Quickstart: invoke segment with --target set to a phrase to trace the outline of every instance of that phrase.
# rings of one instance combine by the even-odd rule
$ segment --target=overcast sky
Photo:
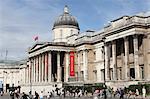
[[[114,19],[118,18],[124,15],[133,15],[141,12],[145,12],[150,11],[150,0],[0,0],[0,59],[4,59],[6,55],[6,50],[8,50],[8,58],[14,60],[22,59],[26,57],[27,57],[27,49],[35,43],[33,39],[37,34],[39,37],[39,41],[51,41],[52,39],[51,31],[53,24],[55,20],[59,15],[63,13],[63,9],[65,5],[68,5],[70,10],[71,14],[75,16],[80,26],[81,32],[91,29],[94,30],[98,30],[100,29],[110,21]]]

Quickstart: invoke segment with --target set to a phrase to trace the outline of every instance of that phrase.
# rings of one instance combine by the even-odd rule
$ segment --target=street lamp
[[[106,84],[105,71],[105,39],[107,38],[103,37],[102,40],[102,41],[104,45],[102,48],[103,48],[104,58],[104,99],[106,99],[107,98],[106,93]]]

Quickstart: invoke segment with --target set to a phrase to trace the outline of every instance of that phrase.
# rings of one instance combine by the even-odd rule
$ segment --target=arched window
[[[71,35],[73,35],[73,30],[71,28]]]

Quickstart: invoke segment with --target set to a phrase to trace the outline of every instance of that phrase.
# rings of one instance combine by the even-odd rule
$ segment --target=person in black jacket
[[[26,95],[23,91],[23,94],[21,98],[22,99],[28,99],[28,95]]]
[[[39,95],[35,90],[35,98],[33,99],[40,99]]]
[[[14,99],[14,92],[10,92],[10,95],[11,99]]]

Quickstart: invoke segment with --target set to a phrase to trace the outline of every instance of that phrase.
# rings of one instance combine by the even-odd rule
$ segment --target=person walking
[[[146,90],[144,86],[143,85],[142,92],[143,98],[147,97],[146,96]]]
[[[121,88],[119,94],[120,92],[120,99],[123,99],[124,97],[124,90],[122,89]]]
[[[23,94],[21,98],[22,99],[29,99],[29,96],[27,95],[23,92],[22,94]]]
[[[29,95],[29,99],[32,99],[33,95],[32,97],[32,92],[30,90]]]
[[[136,94],[135,92],[136,98],[138,98],[139,94],[139,90],[137,88],[136,90]]]
[[[43,91],[41,91],[40,95],[40,99],[43,99]]]
[[[14,94],[15,93],[11,91],[10,94],[11,99],[15,99]]]
[[[39,95],[35,90],[35,98],[33,99],[40,99]]]

